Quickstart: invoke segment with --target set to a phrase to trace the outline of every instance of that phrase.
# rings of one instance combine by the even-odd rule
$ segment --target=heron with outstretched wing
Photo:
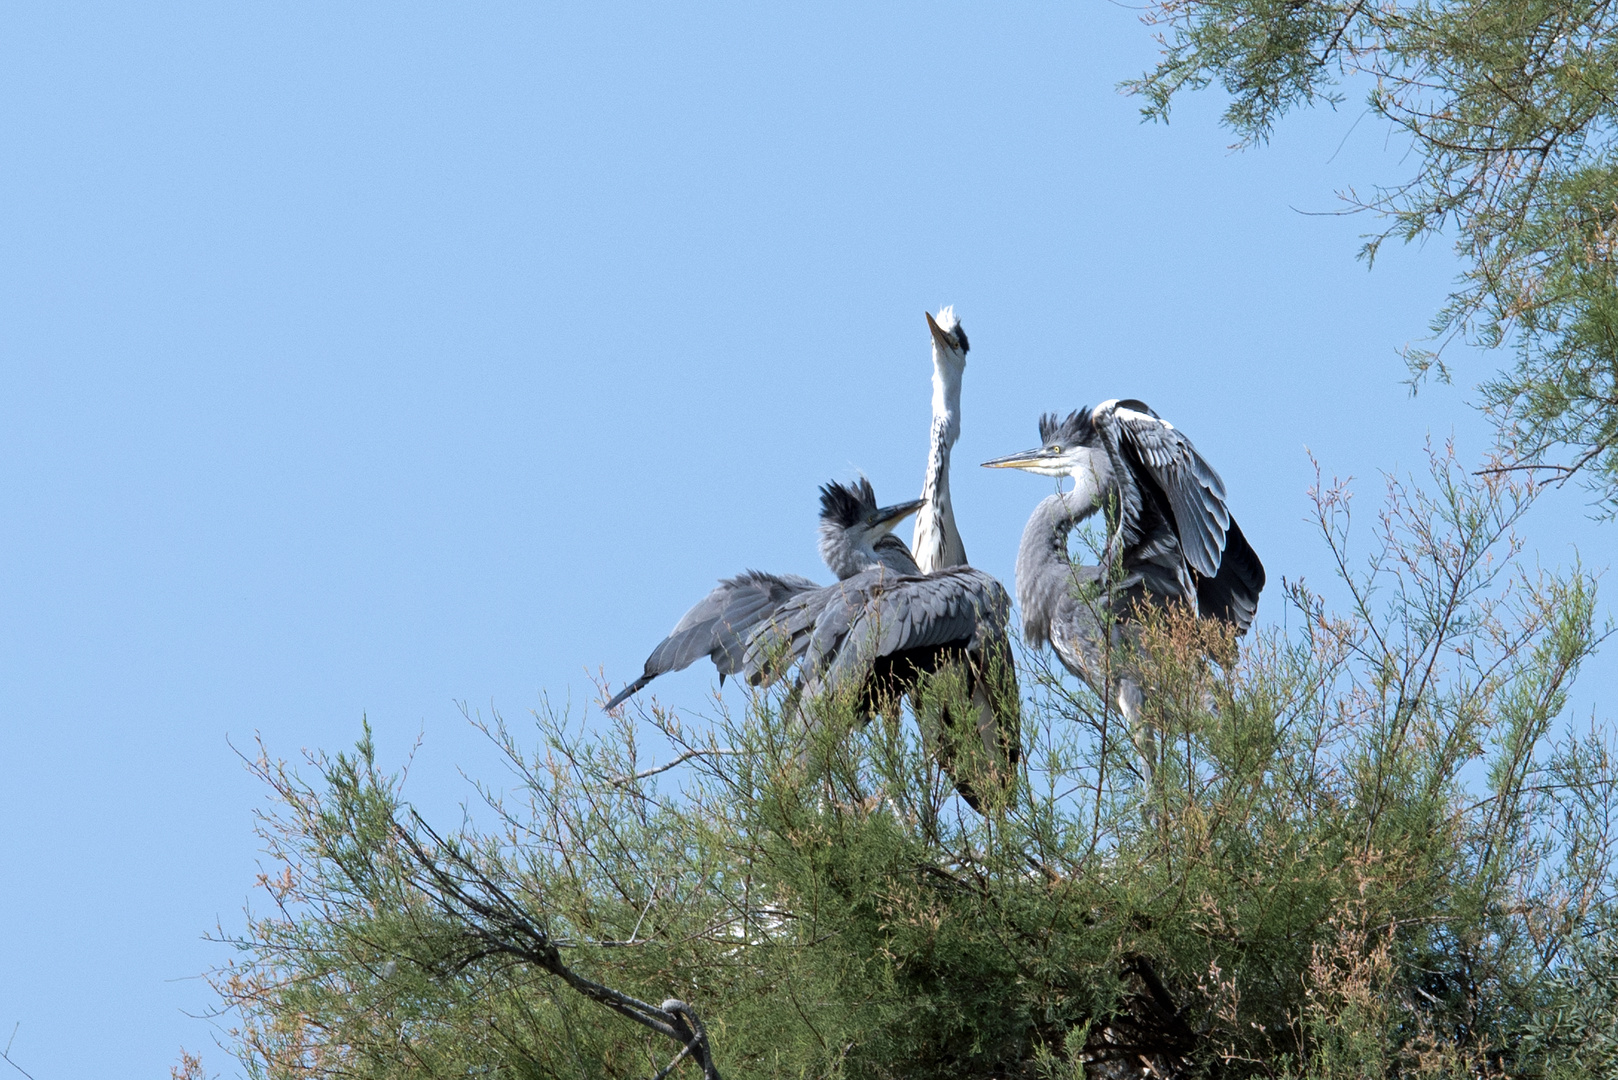
[[[603,708],[614,709],[662,674],[682,670],[706,655],[713,660],[721,681],[739,670],[748,637],[795,596],[822,588],[818,583],[796,574],[779,575],[750,570],[734,577],[721,580],[716,588],[687,612],[647,659],[642,675],[610,699]],[[870,483],[862,479],[859,485],[827,484],[821,490],[820,551],[825,562],[841,580],[874,567],[889,567],[900,574],[917,572],[916,564],[902,541],[891,533],[892,528],[923,505],[920,499],[879,509]]]
[[[648,659],[643,675],[606,704],[613,709],[657,676],[709,655],[722,675],[741,673],[752,686],[765,686],[795,671],[793,699],[802,706],[831,697],[851,702],[860,718],[896,712],[905,697],[917,714],[925,681],[949,670],[960,673],[968,708],[944,702],[936,717],[945,737],[933,740],[940,761],[969,805],[981,807],[980,795],[967,771],[957,768],[953,748],[962,738],[984,749],[996,784],[1010,785],[1019,752],[1019,698],[1007,631],[1011,601],[1002,584],[969,566],[923,573],[891,528],[919,506],[919,501],[879,508],[868,480],[856,485],[830,483],[821,489],[820,551],[840,580],[823,588],[801,577],[750,573],[728,579],[690,610]]]

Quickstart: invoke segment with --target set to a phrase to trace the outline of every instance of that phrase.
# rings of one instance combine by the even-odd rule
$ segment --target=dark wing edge
[[[1225,549],[1218,573],[1213,577],[1199,579],[1197,585],[1198,605],[1201,615],[1221,618],[1235,625],[1239,633],[1245,633],[1255,617],[1260,594],[1266,582],[1265,570],[1258,557],[1246,540],[1237,522],[1232,518],[1227,532]]]
[[[1116,407],[1134,415],[1116,414],[1119,429],[1149,474],[1169,499],[1185,560],[1199,573],[1211,578],[1216,575],[1226,543],[1230,519],[1223,482],[1215,470],[1203,459],[1185,434],[1149,412],[1143,413],[1122,402]]]
[[[754,571],[750,571],[724,580],[702,600],[692,607],[646,660],[643,674],[602,706],[607,712],[617,707],[659,675],[683,669],[704,656],[710,657],[718,670],[722,685],[724,678],[740,669],[748,636],[792,598],[821,586],[798,575],[777,575]]]
[[[871,570],[787,602],[748,640],[744,670],[753,685],[769,684],[795,662],[798,672],[789,700],[794,702],[861,693],[883,661],[915,651],[959,644],[966,652],[976,685],[968,715],[940,717],[949,728],[964,724],[975,727],[992,764],[987,774],[1008,791],[1014,782],[1020,754],[1020,693],[1008,631],[1012,599],[1002,583],[981,571],[963,565],[926,575],[895,575],[885,570]],[[963,773],[953,751],[939,747],[941,765],[968,804],[979,810],[982,794]]]

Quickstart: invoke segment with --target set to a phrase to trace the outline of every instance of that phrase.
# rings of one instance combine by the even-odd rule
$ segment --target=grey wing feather
[[[1121,434],[1135,455],[1168,498],[1186,562],[1207,578],[1215,577],[1219,569],[1230,522],[1224,485],[1216,471],[1203,459],[1185,435],[1141,406],[1139,410],[1130,407],[1139,403],[1122,403],[1114,412]]]
[[[970,567],[956,567],[924,577],[901,577],[874,591],[843,634],[845,639],[822,679],[828,690],[861,681],[877,659],[913,649],[964,642],[969,649],[981,645],[988,637],[1004,638],[1011,601],[1003,586],[991,576]]]
[[[833,585],[795,595],[773,612],[768,620],[762,621],[746,641],[739,670],[751,685],[768,685],[805,654],[828,609],[843,603],[852,582],[857,589],[861,574]],[[834,617],[825,620],[827,628],[838,620]]]
[[[754,630],[794,597],[820,588],[814,581],[795,575],[775,575],[751,570],[723,581],[688,611],[646,660],[643,675],[613,698],[604,707],[610,711],[661,674],[683,669],[704,656],[711,657],[722,678],[741,669],[747,640]]]
[[[800,680],[811,695],[820,693],[819,685],[826,673],[850,651],[848,638],[880,595],[882,588],[894,576],[888,571],[879,569],[864,572],[828,588],[825,602],[819,605],[812,625],[805,626],[801,639],[804,646],[794,654],[800,662]]]
[[[798,665],[800,683],[809,697],[860,684],[878,659],[907,650],[963,642],[972,650],[992,639],[996,648],[1009,651],[1006,636],[1011,597],[997,580],[971,567],[955,567],[930,575],[896,575],[884,568],[865,571],[825,588],[791,598],[751,635],[741,667],[751,685],[769,684],[794,663]]]
[[[742,668],[753,685],[774,681],[795,662],[798,674],[788,702],[845,694],[868,695],[881,659],[936,646],[960,647],[968,659],[972,702],[964,715],[944,712],[943,722],[977,737],[998,763],[988,775],[1007,785],[1015,781],[1014,767],[1020,756],[1020,695],[1006,629],[1010,613],[1010,597],[998,581],[976,569],[958,566],[926,575],[896,574],[886,567],[863,571],[831,586],[790,598],[748,640]],[[939,749],[939,761],[970,806],[980,808],[980,793],[974,782],[958,772],[953,749]]]

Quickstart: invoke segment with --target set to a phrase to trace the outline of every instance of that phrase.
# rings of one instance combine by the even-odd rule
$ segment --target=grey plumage
[[[896,574],[885,567],[874,568],[811,594],[797,595],[779,606],[773,619],[750,639],[742,665],[746,676],[755,686],[770,683],[780,672],[771,667],[772,657],[787,656],[798,666],[800,684],[808,696],[864,690],[869,698],[878,688],[866,685],[874,671],[894,668],[905,656],[952,648],[981,665],[994,650],[1005,650],[1011,598],[996,579],[972,567],[955,567],[929,574]]]
[[[613,709],[661,673],[681,669],[707,654],[723,676],[740,672],[752,686],[764,686],[795,669],[794,698],[799,702],[848,695],[861,717],[892,711],[908,695],[914,707],[921,680],[954,666],[964,677],[973,715],[962,719],[945,708],[940,720],[946,728],[965,722],[999,768],[1001,782],[1009,781],[1019,748],[1019,698],[1007,631],[1011,598],[989,574],[964,566],[926,574],[920,572],[905,545],[888,531],[899,518],[915,510],[916,502],[879,509],[868,481],[856,485],[827,484],[821,491],[820,552],[842,580],[823,588],[803,578],[750,572],[725,581],[687,614],[647,660],[645,673],[606,704]],[[968,802],[978,807],[979,795],[966,777],[956,775],[949,745],[940,744],[941,761]]]
[[[737,671],[748,637],[791,597],[820,587],[815,581],[796,575],[775,575],[749,570],[736,578],[722,579],[717,587],[687,612],[649,656],[642,675],[609,700],[603,708],[614,709],[661,674],[682,670],[703,656],[711,657],[722,680]],[[869,481],[863,478],[855,485],[830,483],[821,487],[820,549],[822,557],[841,579],[875,566],[888,567],[899,573],[916,572],[916,566],[904,544],[891,534],[891,528],[920,505],[919,500],[880,509]]]
[[[1155,564],[1163,561],[1159,553],[1177,549],[1180,559],[1175,564],[1179,597],[1195,598],[1200,613],[1229,619],[1243,632],[1250,626],[1264,582],[1263,568],[1228,511],[1223,481],[1183,434],[1140,401],[1105,402],[1092,413],[1092,423],[1108,453],[1119,481],[1121,513],[1108,558],[1121,558],[1126,571],[1132,562],[1126,553],[1131,542]]]
[[[804,700],[831,698],[850,701],[860,717],[894,712],[907,695],[920,719],[918,691],[923,680],[953,667],[963,675],[968,715],[945,705],[937,720],[947,736],[935,749],[965,800],[978,809],[981,795],[954,764],[952,743],[963,736],[991,762],[1001,784],[1009,784],[1020,750],[1020,696],[1007,632],[1011,599],[999,581],[972,567],[952,567],[929,574],[896,573],[887,567],[875,567],[826,588],[792,597],[750,638],[741,669],[753,685],[767,685],[795,667],[794,696]]]
[[[1053,413],[1040,418],[1041,447],[984,463],[1073,479],[1074,491],[1046,498],[1029,519],[1019,551],[1016,585],[1028,643],[1052,646],[1065,666],[1105,697],[1115,697],[1149,771],[1155,759],[1155,734],[1142,717],[1143,687],[1133,661],[1138,630],[1134,616],[1139,604],[1189,600],[1201,616],[1224,619],[1244,633],[1252,622],[1265,578],[1263,568],[1228,509],[1223,482],[1184,435],[1140,401],[1122,400],[1075,412],[1060,420]],[[1076,566],[1067,557],[1067,537],[1073,526],[1098,509],[1106,510],[1108,535],[1100,566]]]
[[[1143,593],[1159,601],[1182,599],[1194,601],[1200,614],[1227,620],[1243,633],[1252,623],[1265,579],[1264,568],[1229,511],[1224,483],[1186,436],[1140,401],[1128,399],[1074,412],[1063,420],[1049,414],[1040,420],[1042,447],[986,463],[998,467],[1014,467],[1047,475],[1074,476],[1087,470],[1097,475],[1098,495],[1107,505],[1109,533],[1102,564],[1111,572],[1139,578]]]
[[[793,596],[821,587],[815,582],[797,575],[776,575],[749,570],[735,577],[721,580],[718,586],[687,612],[647,659],[642,675],[604,705],[609,710],[617,707],[659,675],[683,669],[704,656],[710,657],[718,670],[722,686],[725,678],[739,670],[749,634]]]
[[[1086,681],[1102,698],[1116,698],[1127,719],[1134,723],[1142,697],[1139,678],[1130,662],[1134,642],[1133,625],[1113,613],[1113,605],[1140,597],[1141,576],[1131,575],[1109,584],[1102,567],[1072,563],[1068,555],[1068,537],[1071,529],[1099,509],[1094,487],[1050,495],[1039,503],[1025,527],[1017,559],[1016,586],[1025,643],[1036,648],[1050,646],[1066,668]]]
[[[915,560],[903,541],[891,532],[883,531],[872,540],[866,536],[867,521],[886,512],[878,509],[873,489],[868,479],[861,477],[856,486],[832,482],[820,488],[821,511],[819,530],[819,550],[824,562],[841,580],[865,570],[873,560],[897,573],[920,573]],[[900,505],[906,507],[923,505],[919,501]]]

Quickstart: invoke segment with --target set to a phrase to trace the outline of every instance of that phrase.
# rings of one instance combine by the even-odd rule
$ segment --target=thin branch
[[[652,1080],[665,1080],[681,1062],[692,1053],[691,1044],[686,1044],[667,1065],[655,1074]]]
[[[1474,472],[1476,476],[1497,475],[1515,471],[1528,471],[1546,470],[1559,474],[1551,481],[1559,488],[1609,448],[1608,444],[1604,441],[1582,455],[1572,465],[1536,463],[1523,463],[1491,466]]]
[[[20,1020],[15,1025],[4,1051],[0,1051],[0,1058],[30,1080],[34,1080],[33,1076],[16,1063],[9,1055],[10,1050],[15,1038],[17,1031],[20,1027]]]
[[[463,970],[480,960],[501,955],[525,962],[560,978],[581,995],[686,1046],[702,1068],[704,1080],[721,1080],[714,1064],[705,1026],[684,1001],[669,998],[656,1007],[578,974],[563,961],[557,944],[508,893],[472,862],[446,842],[414,811],[410,812],[416,825],[431,838],[439,854],[448,860],[464,878],[454,876],[402,826],[395,824],[396,835],[429,881],[414,884],[447,915],[461,922],[472,949],[459,959],[457,967]],[[467,884],[477,889],[477,894],[468,891]]]
[[[1332,53],[1352,23],[1364,6],[1365,0],[1357,0],[1344,19],[1342,24],[1337,30],[1333,37],[1316,61],[1317,66],[1323,67],[1328,63]]]
[[[609,782],[616,786],[622,786],[648,778],[670,770],[692,758],[703,756],[732,756],[742,754],[740,750],[712,748],[694,748],[679,755],[668,763],[632,775],[612,778]]]

